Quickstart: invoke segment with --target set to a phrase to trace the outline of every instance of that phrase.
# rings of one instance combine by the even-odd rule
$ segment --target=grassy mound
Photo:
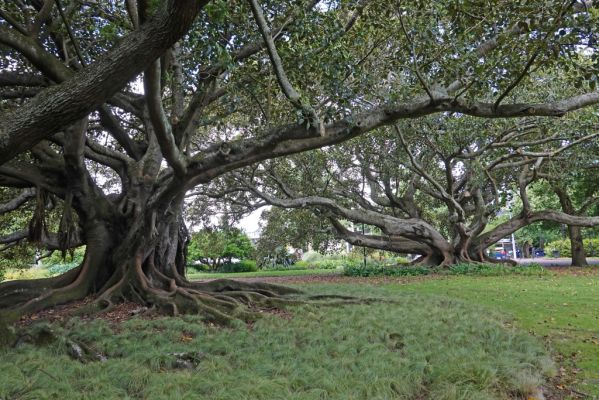
[[[542,344],[529,336],[506,327],[498,316],[463,302],[432,295],[398,293],[379,288],[350,285],[306,287],[311,292],[391,298],[397,302],[324,307],[313,305],[290,307],[284,312],[265,313],[265,317],[249,325],[241,323],[231,330],[200,323],[197,317],[168,318],[152,320],[136,318],[112,327],[105,321],[84,322],[74,319],[60,327],[67,336],[105,355],[108,360],[83,364],[70,358],[58,342],[41,348],[26,345],[0,353],[0,398],[44,399],[49,398],[74,399],[84,398],[219,399],[400,399],[432,398],[437,399],[499,399],[527,396],[542,383],[544,375],[553,373],[554,367]],[[181,369],[172,354],[197,354],[197,363],[190,369]]]
[[[574,387],[579,391],[573,398],[599,399],[599,315],[597,311],[599,303],[599,272],[597,267],[582,269],[558,269],[556,274],[540,277],[530,276],[474,277],[464,276],[441,280],[430,280],[404,285],[388,285],[387,289],[402,293],[410,291],[423,295],[430,294],[440,294],[479,304],[506,314],[512,315],[520,328],[549,342],[560,365],[561,386]]]

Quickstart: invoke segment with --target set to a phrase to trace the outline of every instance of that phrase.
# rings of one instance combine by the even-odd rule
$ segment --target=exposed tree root
[[[171,267],[158,269],[154,263],[152,255],[139,252],[135,256],[120,264],[99,290],[94,291],[96,274],[88,256],[80,267],[58,277],[46,280],[10,282],[0,286],[1,299],[0,320],[14,322],[23,315],[32,313],[57,305],[81,299],[91,294],[96,298],[88,305],[78,310],[77,314],[91,315],[110,311],[117,305],[125,301],[130,301],[145,307],[150,311],[173,316],[184,314],[198,314],[203,316],[206,321],[226,326],[236,319],[252,321],[260,317],[262,308],[283,308],[287,306],[309,303],[323,305],[337,305],[367,303],[385,301],[381,299],[362,299],[349,296],[327,295],[303,296],[301,291],[289,287],[260,282],[246,282],[227,279],[223,279],[206,282],[191,282],[177,272],[177,268]]]

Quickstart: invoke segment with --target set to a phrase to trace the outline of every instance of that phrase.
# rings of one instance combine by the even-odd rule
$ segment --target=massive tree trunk
[[[106,311],[122,301],[131,301],[170,315],[185,313],[200,313],[208,320],[223,324],[236,318],[251,319],[257,315],[250,310],[256,305],[278,305],[286,302],[280,295],[297,293],[295,289],[260,283],[246,283],[229,280],[218,280],[207,282],[189,282],[185,276],[185,249],[188,237],[182,216],[181,205],[168,208],[161,218],[156,218],[158,210],[133,211],[131,216],[118,218],[116,213],[111,214],[112,219],[90,219],[81,226],[87,247],[84,259],[80,266],[58,277],[46,279],[25,281],[11,281],[0,284],[0,320],[13,321],[23,315],[56,305],[78,300],[90,295],[95,297],[88,312]]]
[[[586,258],[581,227],[572,225],[568,225],[568,234],[570,239],[571,245],[571,258],[572,266],[584,266],[588,265]]]
[[[586,258],[582,235],[580,226],[568,224],[568,234],[571,245],[571,258],[572,266],[584,266],[588,265]],[[564,212],[571,215],[578,215],[572,201],[565,188],[554,184],[553,189],[559,199],[562,210]]]

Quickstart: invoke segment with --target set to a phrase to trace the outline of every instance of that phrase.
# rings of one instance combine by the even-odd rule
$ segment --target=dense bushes
[[[55,251],[48,257],[42,259],[42,263],[44,267],[52,268],[56,265],[69,265],[73,264],[78,265],[83,261],[85,254],[86,246],[81,246],[70,251],[67,251],[64,256],[60,251]]]
[[[209,272],[230,273],[247,272],[253,272],[258,270],[255,260],[249,260],[245,259],[237,262],[226,262],[220,265],[217,270],[213,270],[211,266],[206,264],[191,264],[187,266],[187,273],[189,274]]]
[[[307,270],[308,268],[303,264],[299,262],[295,262],[297,263],[289,264],[271,264],[273,263],[262,264],[259,269],[265,271],[280,271],[303,270]]]
[[[523,275],[541,275],[546,273],[546,270],[538,264],[520,265],[514,267],[498,264],[457,264],[448,268],[415,266],[389,265],[370,263],[365,266],[362,264],[350,264],[344,268],[344,275],[349,276],[367,277],[374,276],[416,276],[433,274],[448,275],[467,275],[490,276],[497,276],[514,274]]]
[[[336,254],[328,255],[321,255],[318,253],[310,252],[305,254],[301,261],[296,262],[295,265],[299,269],[330,269],[353,268],[358,267],[364,263],[362,256],[349,256]],[[405,265],[409,265],[410,263],[406,257],[389,257],[379,261],[372,261],[372,258],[368,259],[367,263],[371,265],[390,266]]]
[[[305,253],[301,260],[290,263],[280,264],[282,263],[263,263],[259,268],[263,270],[298,270],[321,269],[327,269],[334,270],[343,268],[348,263],[354,262],[353,260],[345,255],[339,254],[335,254],[323,255],[313,251]]]
[[[347,276],[357,276],[361,277],[380,276],[409,276],[428,275],[433,271],[430,268],[419,266],[388,265],[375,263],[368,263],[365,265],[362,263],[350,263],[344,267],[343,273]]]
[[[235,269],[233,259],[245,259],[253,257],[254,249],[250,239],[243,231],[237,228],[228,227],[221,229],[204,229],[193,234],[187,250],[188,263],[193,263],[200,262],[204,265],[209,265],[211,270],[216,271],[224,268]],[[249,268],[247,265],[238,268]],[[224,267],[225,264],[229,264],[229,267]]]
[[[545,252],[547,256],[552,256],[555,251],[559,252],[559,257],[571,257],[571,244],[569,239],[562,239],[564,240],[559,240],[548,243],[545,247]],[[599,238],[595,238],[593,239],[583,239],[583,243],[585,251],[585,255],[589,257],[595,256],[599,256]]]
[[[294,265],[298,269],[331,269],[331,270],[340,268],[347,264],[349,260],[333,259],[320,259],[322,260],[308,261],[304,261],[304,260],[296,262]]]
[[[218,268],[217,272],[227,273],[248,272],[253,272],[258,270],[255,260],[241,260],[238,262],[224,263]]]

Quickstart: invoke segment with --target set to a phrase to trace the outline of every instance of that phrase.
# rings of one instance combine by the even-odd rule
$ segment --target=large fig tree
[[[522,228],[541,221],[551,221],[575,227],[599,225],[599,217],[587,216],[575,209],[565,188],[569,181],[556,178],[559,167],[569,166],[568,174],[575,176],[586,172],[587,180],[579,182],[589,188],[579,192],[581,210],[595,204],[593,176],[585,170],[593,161],[575,164],[574,159],[593,159],[599,136],[599,117],[592,112],[587,115],[555,122],[529,119],[512,126],[501,123],[492,123],[463,116],[436,116],[397,124],[392,128],[380,129],[376,135],[356,139],[332,149],[298,155],[287,159],[266,162],[246,173],[237,173],[220,183],[229,189],[214,189],[206,193],[215,198],[224,197],[230,202],[256,208],[265,204],[290,209],[309,209],[322,219],[330,221],[331,233],[351,244],[394,252],[421,255],[417,262],[426,265],[449,265],[460,262],[491,262],[484,251],[501,239]],[[529,197],[529,187],[536,182],[542,183],[551,180],[562,204],[562,209],[535,206]],[[369,226],[368,233],[364,233],[363,225]],[[563,207],[563,203],[569,201],[570,207]]]
[[[441,113],[459,113],[484,118],[558,117],[599,102],[599,93],[592,86],[597,63],[578,65],[577,53],[596,44],[597,14],[584,2],[559,1],[503,2],[501,7],[487,8],[487,1],[452,2],[324,1],[202,1],[194,0],[99,2],[38,0],[0,1],[0,91],[2,112],[0,131],[0,183],[7,191],[22,189],[27,202],[36,201],[27,237],[41,246],[55,242],[61,250],[85,243],[87,252],[81,266],[53,279],[0,283],[0,309],[3,317],[10,317],[94,294],[97,306],[104,309],[126,298],[173,313],[197,311],[221,322],[244,313],[242,302],[268,300],[289,290],[277,287],[221,281],[193,284],[184,275],[187,234],[183,219],[185,193],[226,173],[261,161],[339,143],[397,121]],[[520,101],[513,90],[539,68],[554,64],[576,72],[582,87],[573,95]],[[59,203],[62,214],[55,233],[44,223],[47,207]],[[19,212],[18,199],[2,209]]]

